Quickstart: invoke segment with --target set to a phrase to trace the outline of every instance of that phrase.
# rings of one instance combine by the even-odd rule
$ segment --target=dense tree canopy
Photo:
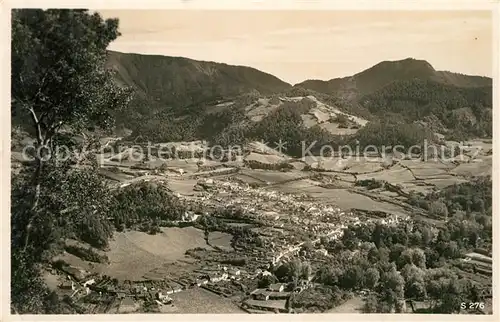
[[[91,14],[86,10],[47,10],[24,9],[12,11],[12,108],[14,119],[31,120],[30,127],[36,135],[39,144],[47,144],[54,134],[64,126],[87,128],[94,125],[103,126],[113,125],[110,111],[124,106],[129,98],[125,89],[118,87],[113,80],[111,71],[105,69],[107,46],[120,35],[118,31],[118,20],[114,19],[103,20],[98,13]]]
[[[20,9],[12,11],[12,44],[11,105],[13,124],[25,128],[35,139],[35,148],[50,147],[61,143],[61,131],[68,133],[84,133],[85,141],[89,139],[88,130],[109,128],[113,124],[112,111],[124,107],[129,101],[129,90],[117,86],[110,71],[105,68],[107,45],[119,36],[117,19],[103,20],[100,15],[87,10],[33,9]],[[95,163],[73,168],[70,161],[58,160],[45,149],[43,153],[36,153],[34,167],[28,166],[12,179],[11,237],[12,267],[11,293],[13,310],[18,313],[49,312],[57,313],[57,296],[46,290],[38,275],[38,264],[55,242],[65,237],[80,239],[98,247],[105,247],[113,230],[106,214],[112,200],[108,188],[95,171]],[[31,301],[26,301],[27,289],[32,289],[36,294]],[[87,159],[84,155],[80,155],[79,161]],[[82,142],[81,148],[90,142]]]
[[[491,117],[492,103],[492,87],[458,87],[429,80],[413,79],[414,80],[395,81],[377,91],[366,95],[360,99],[360,104],[374,114],[382,118],[391,113],[401,116],[406,123],[425,119],[429,117],[443,124],[450,129],[453,136],[460,134],[465,137],[472,135],[492,137],[492,121]],[[442,128],[437,130],[442,132]]]

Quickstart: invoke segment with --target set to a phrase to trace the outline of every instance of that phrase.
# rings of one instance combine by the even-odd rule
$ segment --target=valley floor
[[[218,170],[201,170],[193,165],[200,161],[191,159],[177,160],[167,172],[156,169],[138,170],[122,164],[119,170],[108,176],[115,189],[146,181],[163,185],[182,200],[205,209],[239,207],[246,210],[250,217],[247,221],[221,219],[230,225],[249,228],[260,235],[266,246],[245,248],[233,245],[233,235],[220,231],[211,231],[206,240],[203,230],[193,227],[164,227],[155,235],[131,230],[115,232],[107,254],[110,264],[91,264],[67,253],[58,257],[68,264],[122,281],[135,281],[139,283],[160,283],[160,288],[180,287],[182,291],[171,294],[172,305],[156,308],[162,313],[237,313],[259,311],[254,308],[241,309],[238,303],[258,304],[258,300],[245,299],[256,286],[256,278],[272,263],[276,264],[297,257],[304,258],[298,253],[306,241],[316,244],[323,238],[339,238],[347,225],[381,222],[389,226],[401,221],[420,219],[438,226],[443,224],[442,218],[435,218],[407,203],[407,198],[412,191],[425,193],[468,180],[464,173],[476,172],[482,175],[491,164],[491,156],[482,156],[482,162],[444,164],[440,162],[398,161],[389,166],[381,166],[388,160],[354,163],[343,169],[337,169],[338,160],[319,164],[307,161],[289,160],[295,164],[303,162],[311,168],[282,171],[250,168],[236,161]],[[360,311],[364,300],[356,296],[327,313],[355,313]],[[333,254],[324,254],[318,247],[317,252],[306,255],[314,270]],[[229,266],[223,269],[220,263],[231,258],[248,258],[243,267]],[[367,181],[388,183],[379,187],[370,189],[358,183]],[[55,276],[46,276],[52,287],[57,284]],[[125,172],[136,172],[136,176],[130,177]],[[103,170],[117,164],[104,164]],[[225,271],[239,271],[230,276]]]

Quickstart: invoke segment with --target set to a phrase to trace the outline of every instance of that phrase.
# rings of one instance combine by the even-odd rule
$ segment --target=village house
[[[66,280],[64,281],[60,284],[59,283],[59,288],[68,290],[73,288],[73,284],[75,283],[69,280]]]
[[[122,291],[116,293],[118,299],[122,299],[126,297],[126,293]]]
[[[269,291],[276,292],[283,292],[285,288],[285,285],[281,283],[275,283],[277,284],[272,284],[268,287]]]
[[[198,219],[200,215],[196,214],[195,213],[190,211],[186,211],[183,215],[182,214],[181,221],[186,222],[192,222],[197,220],[197,217]]]
[[[87,287],[87,286],[96,284],[96,283],[95,279],[91,279],[87,281],[83,284],[83,287]]]
[[[227,272],[227,273],[232,279],[239,278],[241,274],[241,271],[238,269],[229,269]]]
[[[267,289],[255,289],[252,293],[251,291],[251,295],[254,300],[258,300],[265,301],[269,300],[269,299],[271,292],[266,290]]]
[[[228,275],[227,273],[219,274],[213,273],[208,275],[210,283],[211,282],[219,282],[219,281],[228,279]]]
[[[200,279],[196,281],[195,284],[200,287],[200,286],[205,285],[209,282],[207,279]]]
[[[143,287],[139,286],[135,286],[132,288],[132,292],[135,294],[139,294],[143,293]]]
[[[285,300],[289,298],[291,293],[289,292],[270,292],[269,297],[270,300]]]
[[[316,253],[320,254],[324,256],[327,256],[328,255],[328,251],[325,249],[318,249],[317,248]]]
[[[156,296],[159,301],[164,304],[168,304],[172,302],[172,298],[171,298],[167,295],[166,294],[162,294],[162,292],[157,292]]]

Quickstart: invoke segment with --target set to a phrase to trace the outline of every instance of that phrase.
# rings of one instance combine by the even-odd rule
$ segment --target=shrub
[[[228,259],[221,261],[222,264],[225,264],[237,266],[245,266],[247,263],[247,259],[245,256],[244,258],[240,258]]]
[[[346,115],[342,114],[337,114],[334,120],[333,121],[337,123],[338,123],[339,126],[337,127],[342,128],[349,128],[349,125],[350,121],[348,117]]]
[[[278,282],[278,279],[273,275],[266,275],[259,279],[258,283],[258,287],[261,288],[266,288],[270,286],[270,285]]]
[[[384,187],[385,183],[383,181],[374,179],[365,179],[367,180],[362,180],[356,181],[355,185],[357,186],[361,186],[365,187],[369,190],[376,189]]]
[[[149,229],[148,234],[153,235],[157,235],[155,234],[160,233],[162,232],[159,226],[157,225],[151,225]]]
[[[441,201],[435,201],[431,203],[429,207],[429,214],[432,216],[439,217],[443,217],[447,218],[448,216],[448,209],[446,205],[446,204]]]

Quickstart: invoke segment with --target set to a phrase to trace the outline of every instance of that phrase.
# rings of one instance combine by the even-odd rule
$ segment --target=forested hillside
[[[154,141],[183,141],[205,139],[218,143],[241,142],[243,137],[250,135],[265,140],[270,137],[267,133],[276,133],[283,127],[269,120],[280,116],[279,124],[286,123],[296,131],[307,130],[310,134],[296,136],[301,138],[318,136],[323,141],[340,141],[317,128],[305,129],[299,112],[281,114],[285,109],[281,108],[264,120],[257,122],[249,122],[246,110],[257,103],[259,99],[276,99],[280,97],[300,97],[313,96],[320,101],[353,115],[378,123],[393,119],[395,124],[402,122],[410,128],[414,128],[413,122],[430,131],[444,134],[447,138],[459,141],[474,137],[492,137],[492,90],[490,78],[437,71],[427,61],[412,59],[382,62],[353,76],[326,81],[308,80],[293,87],[273,76],[249,67],[199,61],[185,58],[153,55],[130,54],[108,51],[106,66],[115,72],[114,78],[118,85],[133,89],[132,100],[126,108],[113,112],[116,122],[115,133],[123,137],[124,133]],[[19,124],[20,119],[14,114],[14,124]],[[279,134],[285,141],[289,132]],[[366,130],[362,137],[366,141]],[[378,136],[372,141],[380,141]]]
[[[374,66],[349,77],[339,78],[332,79],[328,81],[316,80],[307,80],[294,86],[315,90],[315,91],[327,94],[346,96],[354,98],[371,93],[393,82],[417,79],[422,80],[428,80],[444,84],[460,87],[478,87],[491,86],[492,82],[491,78],[478,76],[472,76],[444,71],[436,71],[431,64],[426,61],[409,58],[402,60],[380,62]]]
[[[118,72],[115,77],[118,83],[132,87],[135,91],[134,98],[126,111],[115,114],[119,128],[131,129],[133,137],[141,136],[149,140],[168,141],[206,139],[218,141],[236,142],[251,132],[262,140],[269,136],[264,133],[277,132],[281,127],[267,119],[257,125],[245,119],[245,110],[260,99],[283,96],[313,96],[323,102],[352,114],[372,121],[393,119],[413,127],[412,123],[416,122],[431,131],[443,133],[450,139],[463,140],[472,137],[492,137],[492,91],[490,78],[437,71],[427,61],[412,59],[382,62],[351,77],[323,81],[309,80],[292,87],[273,76],[251,68],[208,62],[201,62],[183,58],[108,52],[108,65]],[[298,113],[294,112],[280,115],[280,124],[286,122],[297,131],[304,126]],[[207,110],[222,102],[232,102],[228,108],[219,108],[216,113],[206,113]],[[312,128],[313,134],[323,138],[325,133]],[[280,136],[288,137],[284,131]],[[339,139],[330,137],[330,141]]]
[[[220,63],[199,61],[181,57],[173,57],[154,55],[133,54],[108,51],[107,66],[116,71],[116,79],[118,83],[135,89],[135,96],[126,113],[117,114],[117,118],[128,128],[136,128],[142,120],[154,118],[158,114],[162,115],[176,111],[187,115],[191,109],[197,110],[201,105],[251,92],[267,95],[292,87],[274,76],[252,68],[243,66],[234,66]]]
[[[359,100],[360,105],[367,109],[372,113],[381,117],[391,114],[400,115],[405,121],[410,122],[428,119],[434,119],[444,125],[451,133],[454,138],[465,139],[469,136],[492,137],[492,87],[458,87],[428,80],[413,79],[411,80],[394,82],[370,94],[362,96]]]

